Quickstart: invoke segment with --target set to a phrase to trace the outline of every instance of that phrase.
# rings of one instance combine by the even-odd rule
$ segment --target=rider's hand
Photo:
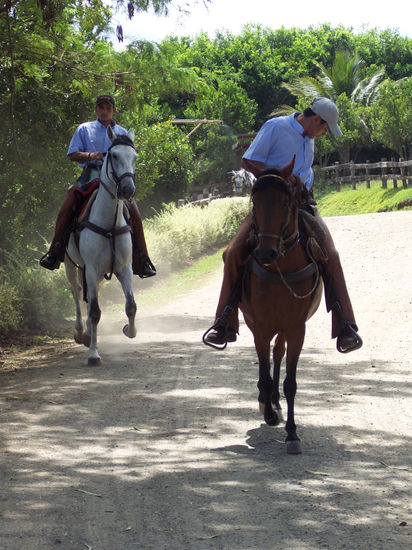
[[[89,152],[88,159],[90,161],[94,161],[102,159],[104,155],[100,152],[91,152],[90,154]]]

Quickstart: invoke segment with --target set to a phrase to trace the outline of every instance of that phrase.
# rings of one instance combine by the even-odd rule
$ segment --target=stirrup
[[[144,253],[140,253],[137,261],[133,261],[133,265],[132,266],[133,270],[133,274],[137,275],[141,278],[148,278],[156,275],[157,272],[155,267],[148,256]]]
[[[54,270],[59,268],[61,262],[57,258],[55,254],[50,251],[47,252],[47,253],[42,256],[39,262],[41,266],[41,267],[45,268],[49,270]],[[51,256],[55,257],[53,262],[51,262]]]
[[[208,329],[202,336],[202,340],[204,344],[220,351],[222,351],[226,348],[228,343],[227,336],[228,326],[223,327],[223,326],[217,323],[216,323]],[[218,330],[223,328],[224,332],[224,343],[220,345],[207,341],[207,337],[210,332],[214,330]]]
[[[234,308],[230,306],[226,306],[223,311],[222,316],[203,334],[202,339],[204,344],[218,350],[223,351],[227,346],[228,341],[227,336],[229,328],[230,328],[228,323],[230,314]],[[221,345],[217,345],[207,341],[207,336],[211,331],[215,330],[219,330],[219,329],[224,331],[224,343]]]
[[[348,353],[356,350],[362,347],[363,343],[362,339],[359,335],[349,323],[347,323],[343,330],[348,331],[350,336],[353,336],[355,341],[354,343],[350,348],[346,349],[342,349],[340,342],[340,336],[337,337],[336,347],[338,352],[343,353]]]

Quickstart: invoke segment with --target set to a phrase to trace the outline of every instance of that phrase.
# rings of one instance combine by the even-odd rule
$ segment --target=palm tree
[[[362,78],[365,62],[356,51],[353,55],[349,50],[339,50],[335,53],[335,57],[331,67],[327,68],[321,63],[315,63],[319,70],[319,74],[316,78],[312,77],[299,77],[290,83],[282,83],[283,87],[287,89],[290,93],[298,98],[307,99],[311,101],[317,97],[327,97],[335,101],[339,95],[344,93],[354,103],[358,103],[366,106],[370,105],[376,100],[379,86],[384,76],[384,70],[378,69],[370,76]],[[273,111],[271,115],[276,116],[294,111],[293,106],[283,105]]]

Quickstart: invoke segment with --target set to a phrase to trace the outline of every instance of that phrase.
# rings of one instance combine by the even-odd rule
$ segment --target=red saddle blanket
[[[81,218],[85,212],[88,206],[90,199],[94,192],[98,187],[100,183],[100,179],[96,179],[91,182],[87,187],[85,186],[81,188],[75,188],[76,200],[76,217]]]

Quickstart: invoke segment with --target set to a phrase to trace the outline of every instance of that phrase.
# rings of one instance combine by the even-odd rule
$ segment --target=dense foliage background
[[[227,172],[238,167],[239,160],[232,150],[237,134],[255,131],[273,114],[303,108],[315,95],[326,95],[336,101],[340,108],[344,138],[325,137],[318,145],[316,163],[326,164],[336,160],[379,160],[382,156],[410,158],[412,138],[412,41],[391,30],[379,32],[371,29],[358,35],[343,27],[333,28],[328,25],[304,30],[283,28],[275,30],[247,25],[239,36],[224,31],[211,38],[206,35],[178,38],[171,36],[159,43],[135,42],[118,52],[110,40],[111,7],[122,6],[132,18],[151,6],[159,13],[166,13],[169,0],[134,0],[109,4],[100,0],[7,0],[0,5],[0,115],[2,122],[0,145],[0,308],[4,308],[1,297],[9,296],[9,304],[22,299],[22,288],[33,288],[33,279],[39,286],[38,260],[51,237],[56,214],[68,186],[78,175],[76,165],[67,160],[66,150],[73,131],[79,123],[94,118],[94,99],[99,93],[108,92],[115,94],[118,109],[117,122],[136,131],[138,197],[144,214],[150,215],[164,204],[185,196],[191,187],[225,181]],[[175,118],[222,120],[222,124],[205,124],[189,136],[195,126],[172,124]],[[8,314],[13,317],[14,308],[8,304]]]

